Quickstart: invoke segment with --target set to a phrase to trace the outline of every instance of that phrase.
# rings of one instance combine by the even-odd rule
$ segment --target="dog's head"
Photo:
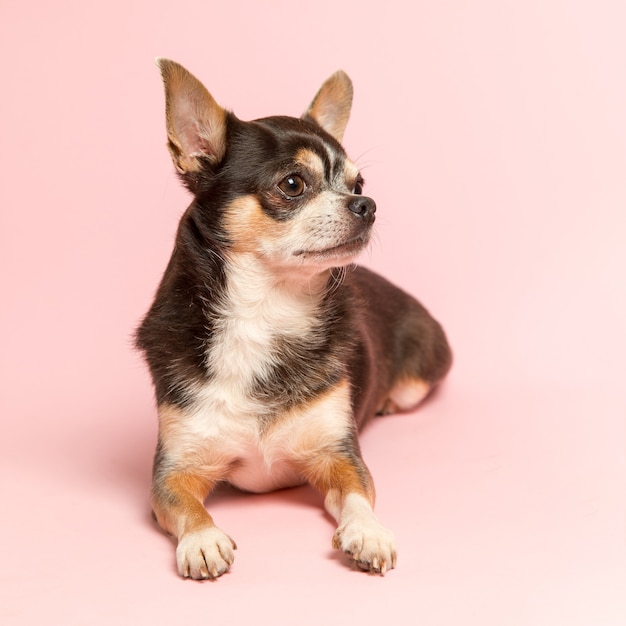
[[[314,272],[351,263],[369,241],[376,208],[374,201],[362,195],[363,180],[356,165],[349,160],[340,143],[349,117],[352,99],[352,83],[344,72],[337,72],[325,82],[301,118],[279,116],[244,122],[218,104],[202,84],[180,65],[161,58],[158,62],[165,83],[168,144],[177,172],[196,199],[190,210],[199,235],[206,238],[207,245],[217,243],[225,252],[252,254],[277,271],[309,270]]]

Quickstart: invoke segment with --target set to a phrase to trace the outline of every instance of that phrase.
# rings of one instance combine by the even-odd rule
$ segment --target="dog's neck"
[[[262,306],[276,297],[286,297],[298,302],[319,302],[326,292],[332,270],[326,269],[319,271],[309,270],[309,271],[282,269],[265,261],[262,257],[247,253],[229,255],[226,274],[227,278],[227,288],[231,298],[237,299],[245,307],[251,307]]]

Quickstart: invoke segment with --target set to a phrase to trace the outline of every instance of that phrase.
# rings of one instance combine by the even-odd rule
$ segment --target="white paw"
[[[386,571],[395,567],[396,563],[396,548],[393,533],[380,524],[373,516],[369,519],[358,518],[349,521],[338,528],[333,538],[333,547],[342,550],[353,559],[357,566],[366,571],[384,575]]]
[[[183,536],[179,541],[176,551],[176,555],[178,570],[181,576],[200,580],[217,578],[226,572],[234,560],[234,552],[236,546],[233,540],[217,527],[209,527]]]

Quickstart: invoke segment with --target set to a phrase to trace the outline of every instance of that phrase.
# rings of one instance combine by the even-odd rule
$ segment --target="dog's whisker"
[[[354,160],[355,164],[359,165],[359,168],[362,161],[362,160],[365,156],[370,154],[370,153],[380,149],[381,148],[380,144],[379,146],[373,146],[367,149],[363,152]]]

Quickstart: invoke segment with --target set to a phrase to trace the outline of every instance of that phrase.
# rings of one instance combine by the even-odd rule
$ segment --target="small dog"
[[[360,453],[357,433],[370,416],[414,408],[447,373],[452,357],[443,329],[416,300],[375,274],[352,264],[370,240],[377,205],[362,193],[363,178],[340,144],[352,105],[352,83],[341,70],[325,81],[302,118],[279,116],[244,122],[218,105],[203,85],[178,63],[160,58],[159,64],[165,87],[168,146],[178,174],[195,198],[181,219],[172,255],[151,307],[137,331],[136,342],[145,355],[154,382],[159,421],[159,435],[153,470],[152,507],[159,526],[178,539],[176,557],[181,576],[209,580],[224,574],[233,562],[235,542],[215,525],[203,502],[217,484],[224,481],[249,492],[265,492],[308,482],[323,494],[325,508],[339,524],[331,544],[346,553],[362,570],[383,574],[397,564],[394,537],[374,516],[374,484]]]

